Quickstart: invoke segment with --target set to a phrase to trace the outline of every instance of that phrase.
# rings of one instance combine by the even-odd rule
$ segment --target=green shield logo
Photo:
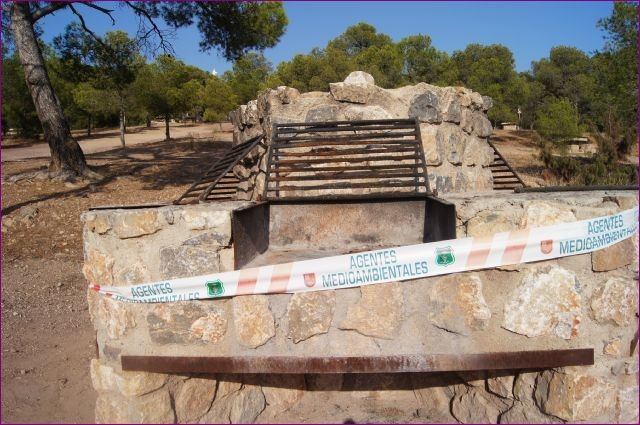
[[[453,264],[455,261],[455,256],[451,247],[447,246],[442,248],[437,248],[435,252],[436,256],[436,264],[443,266],[447,266]]]
[[[207,292],[209,296],[214,297],[223,295],[225,291],[223,282],[218,279],[214,280],[216,281],[210,281],[206,282]]]

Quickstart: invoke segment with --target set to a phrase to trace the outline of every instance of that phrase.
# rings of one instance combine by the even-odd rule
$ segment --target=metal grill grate
[[[393,119],[387,120],[347,121],[274,124],[273,139],[269,152],[265,190],[265,198],[335,197],[375,193],[430,193],[426,167],[418,122],[413,119]]]
[[[260,135],[232,148],[226,155],[217,162],[194,184],[182,195],[173,204],[186,204],[217,200],[234,200],[239,180],[232,172],[233,167],[239,163],[251,150],[261,143],[264,136]]]

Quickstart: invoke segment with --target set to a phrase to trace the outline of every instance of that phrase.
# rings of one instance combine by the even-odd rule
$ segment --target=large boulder
[[[365,104],[363,103],[367,103],[371,94],[375,89],[375,83],[374,79],[370,74],[360,71],[353,71],[342,83],[330,83],[330,91],[336,101]]]

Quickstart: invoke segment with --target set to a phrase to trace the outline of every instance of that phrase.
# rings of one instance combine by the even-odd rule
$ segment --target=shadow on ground
[[[40,196],[2,208],[2,214],[5,215],[27,205],[53,199],[62,199],[70,197],[79,197],[100,191],[118,178],[129,178],[143,183],[142,190],[162,190],[166,188],[184,186],[184,190],[203,174],[214,163],[220,159],[232,144],[228,142],[196,140],[187,137],[179,139],[175,139],[127,148],[125,153],[118,149],[87,155],[87,160],[92,169],[102,175],[103,179],[94,183],[78,184],[77,188],[63,190]],[[42,166],[25,170],[29,172],[43,170]],[[168,204],[174,199],[165,199]]]

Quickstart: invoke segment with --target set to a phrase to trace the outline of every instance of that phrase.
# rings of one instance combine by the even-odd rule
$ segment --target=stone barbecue
[[[90,366],[93,385],[98,394],[95,419],[100,423],[393,422],[480,422],[484,423],[638,422],[637,236],[604,250],[555,260],[355,288],[295,294],[246,295],[212,300],[154,304],[123,303],[89,291],[89,309],[97,338],[97,353]],[[86,280],[111,285],[129,285],[379,248],[493,233],[604,216],[638,205],[634,192],[610,190],[557,193],[511,193],[491,191],[493,178],[488,168],[494,155],[487,139],[492,129],[485,115],[491,100],[464,88],[441,88],[425,84],[391,90],[378,88],[368,74],[356,72],[324,93],[301,93],[286,87],[268,91],[233,113],[236,155],[217,164],[176,203],[162,206],[96,209],[83,214]],[[385,181],[413,182],[383,193],[371,185],[360,185],[363,170],[321,170],[343,165],[396,167],[399,160],[386,158],[380,163],[348,161],[358,145],[306,145],[328,127],[358,126],[361,121],[387,126],[393,119],[409,128],[412,119],[421,150],[392,153],[424,152],[423,159],[399,171],[383,171]],[[314,166],[320,174],[332,172],[331,189],[315,181]],[[356,141],[372,128],[339,129]],[[383,144],[364,147],[372,156],[385,154]],[[294,139],[303,144],[280,150],[275,148]],[[340,149],[334,165],[308,160],[334,158]],[[284,168],[272,167],[274,157],[283,162]]]

